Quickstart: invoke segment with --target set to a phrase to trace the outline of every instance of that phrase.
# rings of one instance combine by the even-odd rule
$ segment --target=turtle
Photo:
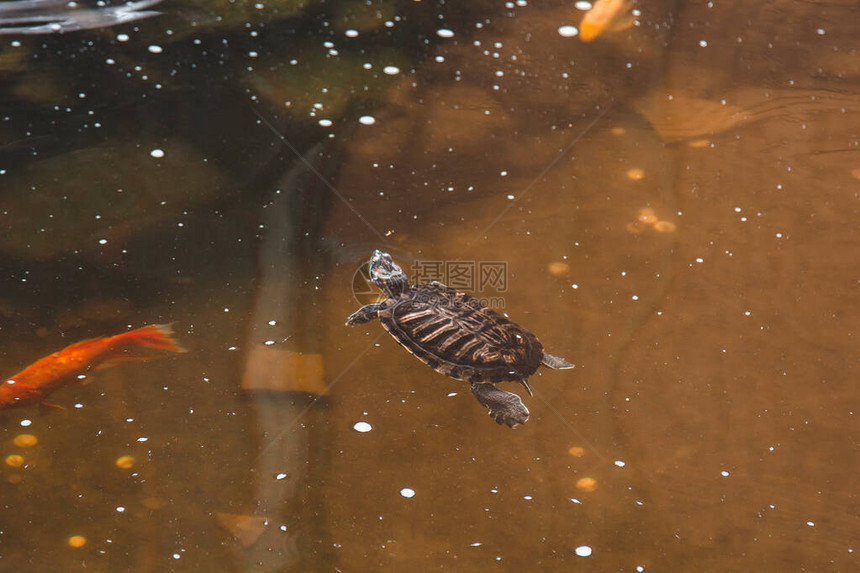
[[[564,359],[545,352],[534,334],[484,305],[479,300],[436,281],[412,286],[405,274],[388,253],[375,249],[368,265],[370,279],[388,298],[361,307],[347,318],[346,326],[358,325],[377,318],[396,341],[423,362],[441,374],[469,383],[473,394],[497,423],[513,427],[526,422],[530,414],[519,395],[496,388],[497,383],[509,381],[518,382],[532,395],[528,379],[541,365],[555,369],[567,369],[575,366]]]

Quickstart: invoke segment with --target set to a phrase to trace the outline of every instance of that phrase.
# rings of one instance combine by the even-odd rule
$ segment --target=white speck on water
[[[730,474],[730,472],[724,470],[720,472],[720,475],[724,477],[728,477]]]
[[[383,72],[387,75],[396,75],[400,73],[400,69],[396,66],[390,65],[383,68]]]
[[[622,468],[626,466],[626,464],[625,462],[620,460],[617,460],[613,463],[618,467],[622,467]]]
[[[578,289],[579,287],[579,285],[575,283],[570,286],[574,289]]]
[[[275,477],[276,480],[282,480],[286,478],[288,474],[284,473],[278,473]]]
[[[345,36],[351,38],[355,38],[359,36],[359,31],[354,29],[349,29],[344,32]]]
[[[817,34],[820,35],[825,35],[826,31],[824,29],[820,28],[817,29]]]
[[[318,122],[320,126],[327,127],[329,127],[333,125],[333,124],[332,120],[328,119],[320,119]]]
[[[121,33],[116,36],[117,41],[122,42],[126,42],[130,39],[129,35],[124,33]]]
[[[268,340],[264,342],[265,345],[270,346],[275,344],[275,341],[273,340]]]
[[[31,425],[32,423],[32,421],[28,419],[22,419],[19,424],[23,427],[27,427]]]
[[[148,440],[148,438],[146,437],[139,437],[137,440],[137,442],[147,442]]]
[[[108,241],[105,239],[99,239],[98,242],[101,245],[107,244]]]
[[[447,397],[453,397],[457,395],[457,392],[451,392],[447,394]]]
[[[155,158],[162,158],[165,156],[165,152],[163,150],[159,149],[153,149],[150,153],[151,156]]]
[[[577,556],[583,557],[587,557],[592,555],[592,547],[584,545],[576,547],[575,552]]]
[[[406,498],[410,498],[414,497],[416,492],[413,489],[409,488],[402,488],[400,491],[400,495]]]
[[[579,34],[579,30],[575,26],[569,25],[564,25],[558,28],[558,34],[563,37],[574,37]]]
[[[510,195],[507,195],[507,199],[512,200],[516,197],[512,194],[508,194]]]
[[[364,433],[370,432],[372,429],[372,425],[364,421],[360,421],[355,423],[353,427],[357,432]]]
[[[160,54],[163,52],[163,48],[161,46],[157,45],[151,45],[147,48],[150,53],[156,54]]]
[[[120,513],[126,512],[125,511],[125,507],[121,506],[117,506],[119,507],[116,507],[116,511]]]
[[[644,570],[645,569],[644,566],[638,565],[637,567],[636,565],[636,570],[638,573],[642,573]]]
[[[83,404],[79,403],[75,403],[77,404],[74,404],[74,408],[78,409],[83,408]]]
[[[480,542],[475,542],[470,544],[471,547],[478,547],[482,546],[482,543]]]
[[[631,299],[635,301],[639,300],[639,296],[637,295],[632,295]]]
[[[455,35],[453,31],[449,29],[443,28],[440,29],[436,31],[437,35],[442,38],[451,38]]]
[[[816,524],[812,521],[807,521],[806,524],[807,526],[814,527],[815,525]]]
[[[529,501],[533,500],[533,496],[527,495],[522,497],[524,498],[523,499],[527,501]]]
[[[174,553],[172,556],[175,560],[179,560],[181,557],[182,556],[178,553]]]
[[[698,258],[696,258],[696,262],[699,263],[703,263],[704,261],[704,259],[700,257]]]
[[[706,40],[700,40],[698,44],[699,44],[700,47],[707,47],[708,44]]]
[[[574,3],[575,8],[582,11],[586,11],[591,9],[593,7],[591,2],[589,2],[584,0],[580,0]]]
[[[376,123],[376,121],[375,117],[368,115],[364,115],[359,118],[359,123],[363,124],[364,125],[372,125]]]
[[[574,498],[570,498],[570,501],[573,503],[578,504],[582,504],[582,502],[578,499]]]

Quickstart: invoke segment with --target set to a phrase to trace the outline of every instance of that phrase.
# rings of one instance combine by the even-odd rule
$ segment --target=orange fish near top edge
[[[170,325],[151,325],[110,337],[102,337],[81,341],[39,360],[15,375],[5,380],[0,387],[0,408],[25,405],[38,402],[48,406],[55,406],[44,402],[45,397],[62,387],[77,380],[83,374],[101,364],[126,360],[147,360],[157,356],[153,354],[140,352],[141,347],[174,352],[186,352],[172,337],[173,332]]]

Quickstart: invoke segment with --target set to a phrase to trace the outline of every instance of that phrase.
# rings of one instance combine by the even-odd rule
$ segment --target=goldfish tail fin
[[[173,337],[172,323],[161,325],[151,325],[136,329],[120,335],[114,338],[121,339],[130,346],[138,346],[163,350],[180,353],[187,352]]]

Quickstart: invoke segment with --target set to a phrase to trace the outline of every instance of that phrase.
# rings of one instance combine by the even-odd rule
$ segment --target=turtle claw
[[[527,421],[529,416],[529,411],[517,395],[497,388],[491,383],[471,383],[471,389],[477,400],[489,410],[489,414],[499,425],[504,424],[512,428]]]
[[[518,382],[526,389],[529,395],[529,396],[533,396],[533,393],[530,387],[529,383],[527,379],[524,378]]]
[[[560,357],[555,356],[544,352],[542,360],[542,364],[550,368],[557,369],[568,369],[576,367],[571,363]]]

